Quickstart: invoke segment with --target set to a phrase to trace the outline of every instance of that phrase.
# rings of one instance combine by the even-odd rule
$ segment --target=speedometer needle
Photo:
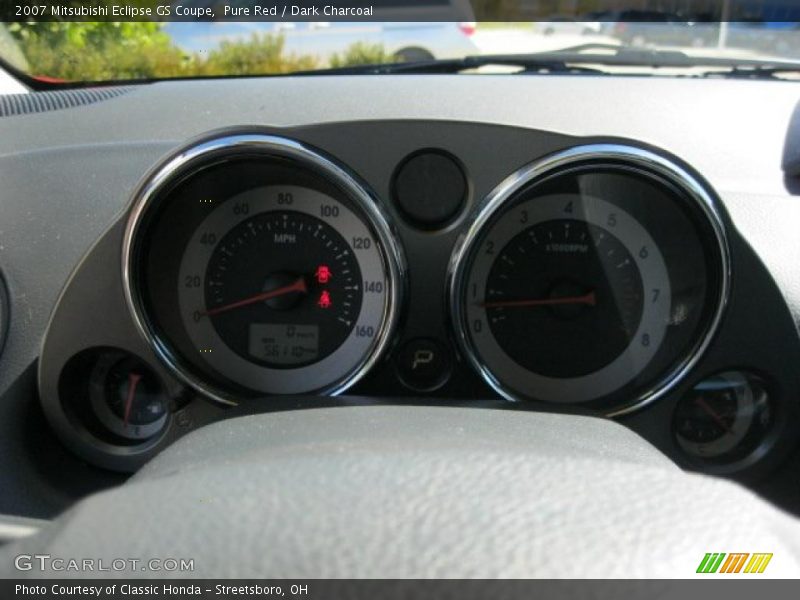
[[[479,303],[479,307],[488,308],[534,307],[539,306],[570,305],[577,304],[596,306],[596,299],[595,292],[593,291],[581,296],[576,296],[560,297],[537,299],[509,300],[504,300],[490,301]]]
[[[288,285],[264,292],[227,304],[205,311],[200,312],[200,316],[212,316],[235,309],[282,296],[292,293],[298,292],[303,293],[307,292],[307,285],[304,277],[300,277]]]

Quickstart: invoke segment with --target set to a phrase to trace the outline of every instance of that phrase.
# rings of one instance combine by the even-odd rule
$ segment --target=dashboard
[[[740,480],[792,511],[800,511],[800,336],[800,272],[796,186],[785,165],[795,148],[797,88],[795,83],[626,77],[461,76],[308,77],[174,82],[132,86],[93,104],[46,112],[0,117],[0,336],[0,420],[5,489],[12,490],[0,511],[40,516],[55,513],[88,491],[115,484],[180,438],[208,423],[250,414],[356,404],[430,404],[492,410],[558,412],[616,419],[684,468]],[[58,492],[46,501],[39,497],[42,488]]]

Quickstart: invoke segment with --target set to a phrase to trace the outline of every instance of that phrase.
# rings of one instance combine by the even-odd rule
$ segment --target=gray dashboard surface
[[[0,565],[11,565],[14,555],[46,553],[54,557],[168,557],[194,559],[195,572],[137,572],[136,576],[322,578],[558,577],[581,578],[691,577],[707,551],[759,549],[774,553],[767,572],[771,576],[796,576],[800,567],[800,523],[730,482],[683,473],[640,438],[614,422],[594,418],[458,408],[374,406],[308,410],[227,420],[194,432],[165,451],[124,486],[85,499],[39,534],[0,550]],[[127,577],[130,571],[110,572],[102,576]],[[65,571],[58,576],[73,577],[81,573]],[[39,572],[16,573],[25,578]]]

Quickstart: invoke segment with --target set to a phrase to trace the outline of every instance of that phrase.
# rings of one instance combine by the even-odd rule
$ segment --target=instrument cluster
[[[39,374],[44,411],[65,443],[91,462],[116,470],[133,470],[173,439],[206,422],[226,418],[226,406],[249,411],[323,403],[343,393],[407,401],[466,402],[483,399],[517,410],[554,410],[623,418],[671,396],[665,429],[653,439],[686,466],[724,473],[744,469],[766,456],[787,421],[769,376],[739,364],[723,364],[713,373],[694,371],[715,339],[728,310],[733,278],[729,225],[716,194],[698,175],[667,154],[635,144],[605,141],[575,144],[534,156],[479,193],[469,165],[450,149],[417,147],[399,159],[385,187],[377,187],[344,161],[306,141],[257,130],[210,135],[179,149],[155,166],[134,192],[127,212],[110,231],[103,251],[118,251],[119,289],[129,321],[115,333],[96,332],[68,357],[52,362],[47,344]],[[54,314],[50,337],[67,339],[70,290],[81,285],[75,276]],[[444,277],[425,277],[422,261],[447,252]],[[97,248],[80,271],[110,270]],[[438,328],[424,325],[424,314],[443,316]],[[136,344],[120,341],[133,334]]]

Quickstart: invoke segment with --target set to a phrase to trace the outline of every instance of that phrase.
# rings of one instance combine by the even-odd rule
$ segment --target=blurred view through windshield
[[[505,0],[475,0],[471,6],[464,0],[418,0],[404,5],[400,0],[382,0],[375,5],[376,18],[386,9],[393,20],[382,22],[242,22],[217,12],[214,20],[189,22],[37,22],[0,24],[0,57],[13,67],[40,79],[72,82],[212,76],[266,75],[367,64],[418,61],[484,54],[511,54],[553,51],[589,43],[647,48],[679,49],[688,54],[721,57],[800,60],[800,4],[794,0],[640,0],[603,4],[606,10],[596,10],[600,3],[589,0],[508,0],[505,12],[518,20],[511,22],[475,22],[489,3],[503,4]],[[450,3],[473,20],[412,22],[412,10],[404,20],[404,7],[418,8],[428,3],[437,7]],[[221,9],[218,0],[183,0],[176,5]],[[226,5],[246,4],[248,0],[227,0]]]

